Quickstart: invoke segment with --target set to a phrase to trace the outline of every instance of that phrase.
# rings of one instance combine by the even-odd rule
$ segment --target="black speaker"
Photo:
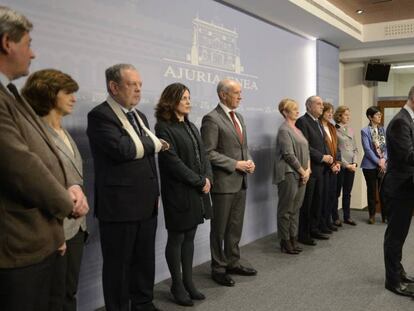
[[[376,63],[368,63],[366,67],[365,76],[365,80],[368,81],[380,81],[387,82],[391,65],[390,64]]]

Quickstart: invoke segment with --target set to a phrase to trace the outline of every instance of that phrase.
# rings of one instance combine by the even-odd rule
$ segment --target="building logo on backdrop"
[[[230,78],[236,80],[241,84],[243,89],[258,91],[257,76],[244,73],[244,68],[241,63],[240,55],[240,51],[237,46],[238,32],[202,20],[197,17],[193,21],[192,47],[186,57],[186,61],[164,58],[168,65],[164,73],[164,77],[176,80],[183,80],[214,84],[225,78]]]

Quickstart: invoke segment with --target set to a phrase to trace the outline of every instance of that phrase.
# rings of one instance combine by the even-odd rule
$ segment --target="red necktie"
[[[239,138],[240,143],[243,143],[243,135],[239,125],[235,117],[235,115],[234,111],[231,111],[229,112],[234,126],[237,134]]]

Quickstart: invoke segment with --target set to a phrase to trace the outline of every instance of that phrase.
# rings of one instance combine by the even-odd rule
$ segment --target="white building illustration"
[[[243,72],[244,69],[240,62],[240,51],[237,45],[238,33],[232,30],[202,20],[197,17],[193,20],[193,39],[191,51],[191,54],[187,55],[187,60],[191,62],[192,65],[201,65],[209,67],[219,68],[225,70],[234,72],[239,74]]]

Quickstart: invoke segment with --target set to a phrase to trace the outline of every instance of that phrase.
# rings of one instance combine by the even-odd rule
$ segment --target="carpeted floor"
[[[195,307],[181,307],[174,303],[169,292],[170,279],[156,285],[154,303],[164,311],[187,310],[213,311],[230,310],[240,311],[307,310],[323,311],[328,310],[342,311],[358,310],[371,311],[414,310],[414,300],[396,295],[384,289],[384,273],[382,245],[385,225],[380,223],[373,225],[366,224],[366,212],[353,211],[353,218],[359,223],[356,227],[345,225],[327,241],[319,241],[317,247],[306,246],[302,254],[294,256],[281,253],[274,234],[261,239],[242,248],[242,257],[258,270],[258,275],[254,277],[233,276],[237,284],[232,288],[220,286],[211,280],[210,275],[209,262],[194,268],[194,279],[197,286],[208,298],[204,301],[195,303]],[[414,240],[412,231],[406,242],[404,250],[404,265],[409,275],[414,275]]]

